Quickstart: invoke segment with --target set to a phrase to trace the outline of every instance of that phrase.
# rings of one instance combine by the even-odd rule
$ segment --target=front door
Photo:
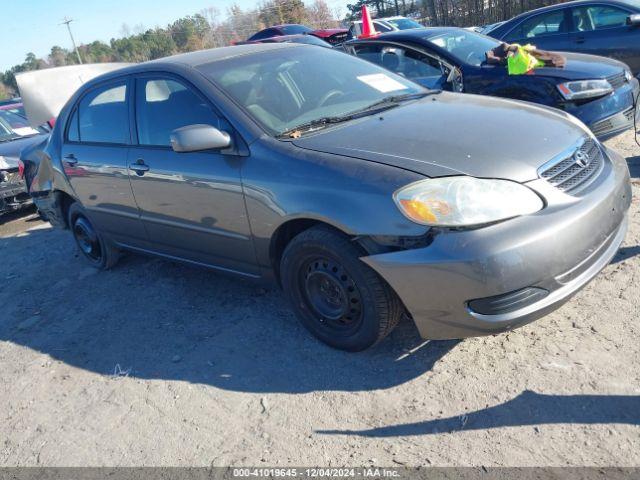
[[[377,64],[385,68],[414,81],[427,88],[434,89],[451,89],[447,84],[447,76],[440,61],[434,57],[421,52],[394,44],[363,42],[352,47],[356,56]]]
[[[186,82],[176,77],[152,76],[141,76],[135,80],[135,117],[137,144],[132,147],[128,155],[129,174],[133,191],[148,233],[151,249],[163,254],[204,264],[222,269],[253,275],[257,274],[256,261],[242,189],[240,171],[245,158],[226,151],[210,151],[177,153],[170,147],[170,135],[173,130],[187,125],[208,124],[233,135],[230,125],[219,115],[209,101]]]
[[[130,244],[139,244],[147,239],[132,192],[127,170],[128,151],[130,144],[130,128],[127,102],[130,94],[130,85],[126,78],[101,85],[87,92],[75,105],[65,130],[64,143],[62,147],[62,162],[65,173],[78,199],[87,212],[96,229],[119,241],[125,241]]]

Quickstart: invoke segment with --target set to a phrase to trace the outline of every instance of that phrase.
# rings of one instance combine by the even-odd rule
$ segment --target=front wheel
[[[73,203],[69,208],[68,217],[68,224],[77,246],[84,257],[93,267],[104,270],[111,268],[119,260],[119,251],[105,240],[95,229],[86,214],[83,208],[77,203]]]
[[[349,351],[363,350],[379,342],[395,327],[403,313],[403,306],[396,294],[380,276],[359,259],[365,253],[347,237],[327,227],[314,227],[296,236],[287,246],[281,261],[281,278],[284,291],[304,326],[315,336],[332,347]]]

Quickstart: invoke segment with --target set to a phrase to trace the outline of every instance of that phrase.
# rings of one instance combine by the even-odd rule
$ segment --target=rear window
[[[397,28],[398,30],[402,30],[418,28],[422,28],[422,25],[413,20],[406,18],[402,18],[398,19],[387,19],[386,21],[390,24]]]
[[[303,25],[287,25],[283,27],[281,27],[281,28],[285,35],[289,35],[307,33],[312,31],[312,29]]]

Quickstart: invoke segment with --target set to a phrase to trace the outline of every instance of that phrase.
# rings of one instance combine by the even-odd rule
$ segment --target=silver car
[[[152,254],[280,285],[303,324],[317,337],[333,347],[352,351],[366,349],[386,336],[405,313],[413,319],[423,337],[435,340],[497,333],[528,323],[558,308],[608,264],[624,238],[631,195],[628,167],[623,157],[601,145],[583,124],[561,111],[509,100],[428,90],[371,63],[329,49],[295,44],[264,44],[230,47],[181,55],[112,71],[83,84],[62,110],[46,148],[23,153],[27,182],[39,209],[57,226],[69,229],[87,260],[97,268],[111,268],[122,250]]]

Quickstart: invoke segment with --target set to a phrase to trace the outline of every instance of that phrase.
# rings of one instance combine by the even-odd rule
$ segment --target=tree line
[[[217,7],[207,8],[196,14],[183,17],[164,27],[146,28],[141,25],[132,27],[123,24],[120,37],[111,39],[109,43],[98,40],[77,46],[83,63],[116,62],[142,62],[174,54],[229,45],[245,39],[257,31],[270,25],[288,23],[299,23],[315,28],[329,28],[347,25],[350,21],[360,18],[361,6],[366,3],[374,17],[397,15],[409,16],[428,26],[448,25],[457,26],[483,25],[505,20],[524,11],[559,2],[556,0],[359,0],[346,6],[347,12],[345,18],[339,19],[338,12],[331,11],[325,0],[263,0],[256,8],[243,9],[234,4],[224,15]],[[39,58],[33,53],[28,53],[24,62],[0,73],[0,99],[18,94],[14,75],[25,71],[77,64],[79,59],[74,51],[55,45],[47,56]]]
[[[379,17],[399,15],[408,16],[418,20],[426,26],[455,26],[462,27],[487,25],[506,20],[526,11],[562,2],[567,0],[358,0],[354,3],[348,4],[346,20],[351,21],[359,18],[362,6],[367,4],[374,17]]]
[[[236,5],[232,6],[224,16],[217,7],[207,8],[196,14],[183,17],[164,27],[145,28],[141,25],[131,27],[126,24],[122,26],[120,37],[111,39],[108,43],[97,40],[87,44],[78,45],[78,50],[83,63],[118,62],[142,62],[180,53],[229,45],[237,41],[244,40],[257,31],[271,25],[285,23],[301,23],[314,28],[329,28],[339,26],[340,22],[324,0],[315,0],[304,2],[300,0],[268,0],[251,9],[243,9]],[[0,73],[0,99],[13,96],[18,92],[15,77],[19,73],[32,70],[78,64],[79,60],[74,50],[56,45],[52,47],[48,55],[40,59],[33,53],[28,53],[24,62]]]

